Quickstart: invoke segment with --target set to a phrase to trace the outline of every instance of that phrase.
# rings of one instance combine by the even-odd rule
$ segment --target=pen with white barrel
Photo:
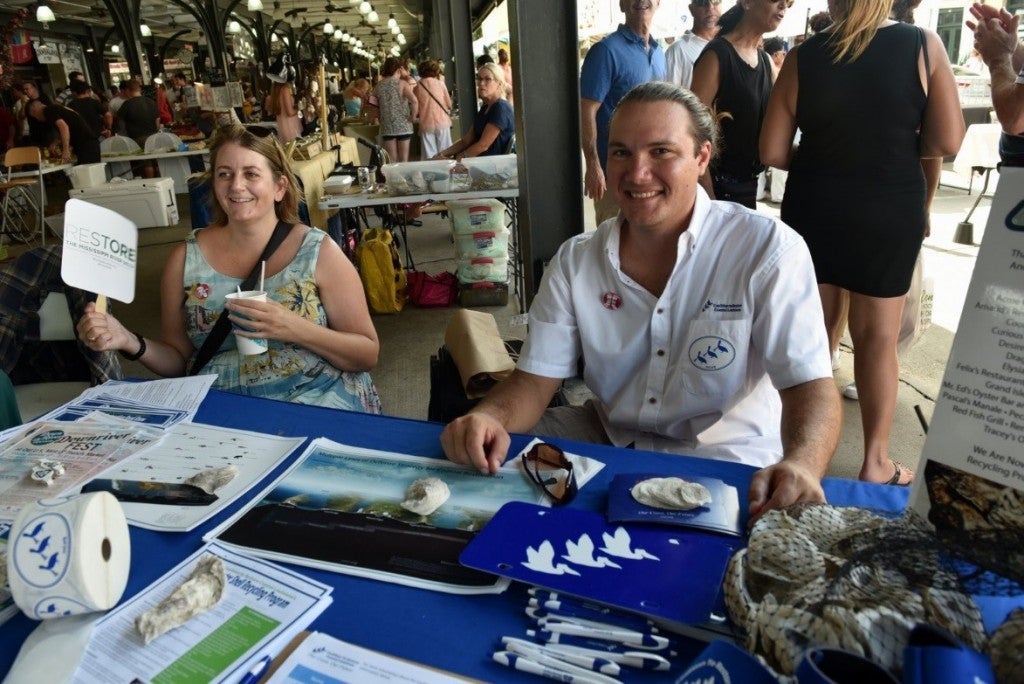
[[[614,622],[622,627],[639,631],[649,630],[656,631],[652,622],[644,617],[605,611],[600,611],[581,604],[572,604],[560,601],[548,601],[540,603],[535,599],[530,599],[526,611],[527,615],[536,619],[548,617],[554,618],[561,617]]]
[[[513,637],[503,636],[502,642],[506,650],[530,658],[535,654],[556,658],[564,662],[579,666],[592,671],[616,677],[622,670],[617,663],[603,657],[602,653],[583,654],[561,651],[533,642]]]
[[[569,684],[608,684],[612,682],[618,683],[619,681],[596,673],[582,671],[584,674],[573,674],[563,669],[547,666],[507,651],[498,651],[493,653],[492,659],[499,664],[524,672],[544,677]]]
[[[534,614],[530,615],[536,621],[541,629],[546,629],[546,625],[559,623],[574,624],[595,629],[614,630],[612,631],[622,630],[645,634],[659,634],[659,628],[646,623],[639,624],[635,623],[625,624],[614,622],[600,621],[584,617],[556,614],[542,614],[538,611],[534,611]],[[663,637],[671,644],[676,643],[669,637]]]
[[[552,632],[545,629],[529,629],[525,631],[527,636],[545,644],[565,644],[602,651],[623,653],[633,651],[630,646],[621,642],[605,640],[586,636],[578,636]],[[674,657],[678,653],[673,650],[661,650],[658,655],[666,657]]]
[[[636,648],[655,650],[667,649],[670,645],[669,639],[648,633],[624,629],[617,629],[599,628],[572,623],[547,621],[543,626],[543,630],[555,633],[612,641]]]
[[[576,654],[609,660],[623,666],[639,669],[645,669],[663,671],[671,670],[671,662],[664,657],[655,653],[640,651],[624,651],[590,648],[563,643],[548,642],[543,646],[551,651],[562,654]]]

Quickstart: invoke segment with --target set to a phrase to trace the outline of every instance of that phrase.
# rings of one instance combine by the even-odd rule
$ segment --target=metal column
[[[448,73],[447,82],[454,85],[460,120],[460,130],[452,134],[454,139],[460,137],[472,126],[473,115],[476,111],[475,67],[472,43],[472,19],[469,0],[450,0],[448,6],[454,67],[454,74]]]
[[[525,269],[526,301],[530,302],[539,284],[544,265],[552,258],[561,243],[582,231],[584,226],[579,120],[577,1],[547,2],[508,0],[511,42],[520,196],[519,205],[520,237]]]

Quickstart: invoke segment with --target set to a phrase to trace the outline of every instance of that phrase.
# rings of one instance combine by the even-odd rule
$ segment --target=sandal
[[[895,461],[892,461],[894,468],[894,473],[891,479],[883,484],[898,486],[909,486],[913,483],[914,475],[913,471],[907,466]],[[901,482],[901,478],[905,470],[909,475],[909,479],[905,482]]]

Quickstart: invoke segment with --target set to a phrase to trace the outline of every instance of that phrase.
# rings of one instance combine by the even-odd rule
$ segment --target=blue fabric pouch
[[[729,642],[720,640],[710,643],[693,662],[680,678],[676,680],[676,684],[728,684],[732,682],[742,682],[746,684],[777,684],[777,678],[751,654]]]

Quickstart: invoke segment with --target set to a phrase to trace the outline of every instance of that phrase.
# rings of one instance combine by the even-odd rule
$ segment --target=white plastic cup
[[[239,353],[243,355],[255,355],[265,353],[268,348],[268,341],[264,338],[252,338],[236,335],[236,345]],[[266,291],[243,291],[241,292],[231,292],[226,295],[226,299],[232,300],[267,301]],[[232,322],[233,328],[248,331],[249,329]],[[235,312],[237,317],[246,318],[243,314]]]

